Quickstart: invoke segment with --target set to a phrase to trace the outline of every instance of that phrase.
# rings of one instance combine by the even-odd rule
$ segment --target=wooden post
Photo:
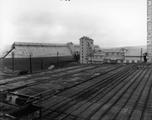
[[[43,70],[43,59],[41,59],[41,70]]]
[[[12,69],[13,73],[15,69],[14,67],[15,67],[14,55],[15,55],[13,51],[12,54]]]
[[[142,63],[142,47],[141,50],[140,60]]]
[[[32,55],[30,53],[29,58],[29,63],[30,69],[30,73],[32,73]]]
[[[57,67],[59,64],[59,57],[58,59],[59,55],[59,52],[57,50]]]

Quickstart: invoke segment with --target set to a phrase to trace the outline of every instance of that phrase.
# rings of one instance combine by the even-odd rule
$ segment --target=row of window
[[[94,56],[94,58],[103,58],[103,56]]]
[[[150,2],[149,0],[147,4],[150,5],[152,4],[151,0]]]
[[[105,55],[122,55],[122,53],[118,52],[108,52],[110,53],[105,53]]]

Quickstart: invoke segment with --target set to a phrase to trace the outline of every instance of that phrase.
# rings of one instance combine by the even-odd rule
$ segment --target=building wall
[[[94,55],[93,56],[88,58],[88,62],[91,63],[103,63],[104,57],[104,53],[94,53]]]
[[[75,62],[75,59],[71,56],[61,56],[57,57],[37,57],[31,58],[32,70],[35,71],[39,71],[41,70],[48,69],[49,66],[53,65],[61,67],[69,63],[74,62]],[[26,70],[30,71],[30,58],[14,58],[14,70]],[[11,69],[13,68],[12,59],[13,58],[6,58],[2,60],[1,59],[1,63],[3,68],[7,67],[7,68]]]
[[[125,63],[138,63],[144,61],[141,59],[144,59],[140,57],[142,56],[125,56],[124,64]]]
[[[96,55],[91,59],[92,61],[92,63],[103,63],[104,59],[104,56],[98,55],[97,57]]]
[[[106,63],[122,63],[124,59],[124,57],[123,52],[120,52],[116,51],[118,52],[110,51],[112,52],[108,51],[110,52],[105,52],[104,61]]]
[[[122,53],[120,52],[105,52],[105,58],[104,59],[117,60],[118,59],[122,60],[124,57]]]
[[[34,71],[38,71],[43,69],[47,69],[49,66],[53,65],[57,66],[61,66],[67,64],[71,62],[75,62],[74,56],[73,55],[71,50],[70,52],[70,48],[66,45],[68,44],[55,44],[31,43],[18,42],[13,44],[15,47],[4,59],[0,61],[2,65],[0,66],[6,67],[10,69],[19,70],[30,70],[30,56],[31,58],[32,70]],[[12,53],[14,53],[14,56],[12,56]]]
[[[149,62],[152,62],[152,0],[147,0],[147,51],[149,58]]]
[[[84,37],[80,38],[80,63],[85,64],[89,62],[89,58],[92,54],[93,56],[93,40],[87,37]]]

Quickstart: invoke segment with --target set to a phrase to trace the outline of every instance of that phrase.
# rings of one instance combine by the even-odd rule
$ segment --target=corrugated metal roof
[[[27,46],[40,47],[60,47],[58,46],[62,47],[66,47],[67,45],[68,44],[63,44],[49,43],[39,43],[25,42],[15,42],[14,45],[17,46]]]
[[[66,44],[55,44],[39,43],[32,43],[20,42],[16,42],[14,43],[15,49],[5,58],[8,58],[12,56],[11,53],[14,52],[16,58],[25,58],[30,56],[28,55],[32,55],[32,57],[50,57],[57,56],[58,53],[58,56],[72,56],[70,49]]]

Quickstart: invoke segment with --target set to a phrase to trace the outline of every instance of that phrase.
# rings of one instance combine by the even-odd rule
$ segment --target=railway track
[[[31,79],[24,78],[19,81],[19,78],[15,81],[9,80],[4,83],[4,86],[22,83],[25,80],[31,82],[21,84],[15,87],[10,91],[19,91],[25,89],[32,89],[36,91],[41,91],[36,94],[32,94],[35,96],[39,96],[42,98],[37,101],[33,102],[42,106],[42,120],[103,120],[152,120],[152,68],[150,65],[140,64],[131,64],[129,65],[112,65],[106,66],[108,65],[98,66],[90,66],[86,67],[82,66],[64,69],[65,70],[59,70],[49,73],[50,71],[46,73],[37,74],[29,77]],[[43,91],[39,90],[39,86],[49,85],[51,81],[58,81],[62,82],[67,81],[73,83],[68,85],[68,84],[61,88],[56,90],[49,87],[47,91]],[[79,78],[75,81],[71,81],[75,78]]]
[[[127,69],[123,71],[125,72],[120,71],[122,70],[122,68],[119,72],[117,71],[114,73],[108,78],[107,79],[108,79],[106,82],[106,77],[105,76],[105,81],[100,81],[98,77],[98,80],[96,81],[97,83],[91,86],[89,90],[89,88],[86,88],[86,92],[83,88],[83,90],[78,92],[79,93],[72,95],[75,97],[73,98],[70,96],[67,97],[71,99],[67,101],[66,102],[65,101],[62,97],[60,101],[57,102],[59,103],[54,104],[56,103],[52,103],[53,106],[51,106],[49,107],[52,108],[54,106],[56,106],[56,104],[61,108],[63,108],[63,104],[64,105],[67,107],[71,100],[72,103],[74,100],[74,103],[77,103],[75,99],[78,98],[82,98],[83,94],[85,97],[85,94],[88,94],[86,93],[90,94],[90,90],[95,89],[95,90],[92,94],[97,92],[98,91],[102,88],[102,92],[104,91],[108,84],[110,87],[110,82],[112,86],[116,81],[114,81],[116,77],[117,78],[122,78],[123,73],[124,74],[128,74],[126,73],[127,71]],[[54,111],[58,110],[60,108],[54,108],[55,109]],[[71,94],[69,93],[65,93],[69,95]],[[64,102],[60,102],[63,101],[64,101]],[[128,72],[130,72],[129,70]]]
[[[66,68],[58,69],[54,71],[50,71],[44,72],[34,74],[30,75],[32,74],[23,76],[15,77],[10,79],[10,78],[2,80],[0,80],[0,85],[5,85],[6,84],[13,83],[23,80],[27,80],[31,78],[31,76],[34,77],[38,77],[42,75],[47,75],[48,74],[52,75],[53,74],[57,74],[61,73],[65,71],[73,70],[81,68],[83,66],[73,66],[75,67],[70,67]]]
[[[112,105],[109,106],[110,107],[105,106],[107,105],[107,103],[104,107],[103,105],[100,110],[96,110],[99,112],[95,113],[94,113],[93,117],[90,117],[94,120],[95,118],[95,120],[103,118],[102,119],[104,120],[109,119],[107,120],[111,119],[109,120],[114,119],[112,120],[117,119],[119,120],[127,118],[124,116],[120,118],[115,117],[119,114],[120,111],[118,111],[122,109],[125,111],[127,109],[123,109],[124,107],[125,104],[128,103],[129,100],[135,101],[136,100],[135,98],[131,99],[132,96],[134,96],[133,93],[136,89],[140,87],[142,84],[139,83],[142,81],[139,81],[138,82],[137,81],[135,85],[134,83],[134,89],[130,87],[131,88],[125,89],[128,90],[123,93],[125,93],[124,95],[126,96],[122,96],[118,97],[121,98],[114,101],[116,102],[111,101],[110,104]],[[143,73],[139,76],[138,75],[138,81],[139,80],[140,80],[143,78],[145,79],[148,78],[143,76],[146,74],[147,77],[147,75],[145,71],[145,74],[143,74]],[[133,103],[131,104],[129,105],[132,106],[135,104]],[[128,120],[132,119],[130,118],[128,118]],[[132,120],[136,120],[135,118]],[[142,78],[140,79],[139,78],[140,77]],[[136,94],[138,93],[137,91]],[[128,92],[129,91],[131,92]],[[121,100],[123,101],[120,101]],[[114,103],[112,104],[111,103]],[[106,110],[105,108],[106,107]],[[125,114],[126,116],[126,113]]]
[[[151,89],[152,81],[151,82],[152,74],[151,76],[152,71],[145,68],[141,68],[143,69],[133,69],[129,71],[121,71],[121,75],[118,71],[119,74],[114,74],[116,75],[111,78],[110,77],[106,80],[109,81],[107,84],[104,84],[100,81],[101,82],[97,88],[97,84],[93,84],[90,88],[83,89],[83,90],[78,92],[78,94],[74,94],[71,97],[68,92],[66,93],[70,96],[64,97],[55,96],[54,100],[50,101],[50,106],[48,106],[48,109],[44,110],[44,120],[50,119],[61,120],[101,120],[99,119],[106,120],[121,120],[125,118],[127,120],[140,120],[145,119],[145,114],[147,120],[149,115],[150,116],[151,115],[147,113],[147,108],[150,103],[150,94],[152,91]],[[65,95],[60,95],[63,96],[67,96]],[[139,112],[139,117],[138,115]]]
[[[147,73],[144,77],[144,79],[141,79],[140,86],[135,90],[137,91],[132,91],[132,95],[124,105],[124,108],[121,109],[120,113],[115,117],[117,118],[121,117],[125,117],[126,120],[130,119],[139,120],[143,118],[143,115],[142,114],[144,113],[145,109],[144,105],[148,99],[147,100],[147,95],[149,94],[147,94],[152,83],[151,79],[152,77],[151,75],[152,71],[147,71],[148,75]],[[129,110],[128,109],[127,114],[123,115],[123,109],[127,107],[129,106]]]
[[[13,92],[12,91],[20,90],[21,89],[28,88],[34,86],[42,84],[40,85],[42,85],[48,82],[49,84],[49,82],[54,80],[54,81],[59,79],[59,77],[62,77],[63,78],[72,74],[73,74],[77,73],[75,74],[82,73],[88,71],[92,71],[93,74],[93,70],[99,70],[100,67],[101,70],[101,65],[99,68],[99,66],[95,67],[97,66],[92,66],[86,67],[80,66],[82,67],[78,67],[77,70],[75,67],[71,69],[72,68],[68,69],[63,69],[67,71],[62,72],[61,70],[57,72],[55,70],[56,74],[52,73],[53,74],[48,74],[50,75],[45,77],[43,76],[42,76],[38,78],[37,77],[35,78],[28,79],[28,78],[21,80],[23,79],[19,80],[18,79],[16,80],[7,82],[1,85],[1,87],[5,86],[4,87],[11,85],[13,87],[8,87],[10,88],[6,90]],[[119,65],[115,66],[116,65],[112,66],[111,68],[111,65],[108,69],[108,66],[105,72],[102,72],[102,74],[103,74],[118,68],[119,67],[121,66]],[[102,69],[103,71],[103,68]]]
[[[65,68],[63,73],[62,70],[58,70],[54,72],[48,73],[49,72],[45,73],[50,75],[46,77],[43,76],[46,74],[42,74],[38,75],[38,74],[28,77],[29,75],[21,77],[21,78],[19,77],[8,80],[1,81],[0,86],[1,88],[5,87],[7,91],[14,91],[20,89],[26,88],[32,86],[38,85],[39,84],[43,84],[45,82],[50,81],[50,77],[52,79],[57,79],[59,77],[70,74],[71,73],[66,73],[69,71],[73,71],[71,70],[75,71],[72,73],[79,72],[83,72],[83,71],[95,68],[95,66],[88,66],[90,67],[85,66],[86,67],[82,68],[84,66],[76,66],[78,67],[66,68]],[[51,77],[55,74],[58,76],[55,77]],[[12,87],[8,87],[7,89],[7,86],[11,86]]]
[[[58,92],[56,94],[52,94],[54,95],[61,94],[59,93],[65,92],[70,89],[73,88],[77,87],[78,85],[82,85],[84,83],[88,82],[97,77],[102,76],[108,73],[112,74],[109,72],[113,72],[114,70],[118,70],[117,69],[122,67],[123,66],[118,66],[112,69],[110,68],[111,69],[104,71],[106,72],[101,72],[101,74],[95,75],[90,75],[89,77],[85,77],[85,79],[80,82],[69,87],[67,87],[63,89],[62,89]],[[53,96],[50,96],[50,93],[47,97],[47,95],[43,96],[42,100],[43,98],[43,100],[47,100]],[[94,70],[90,71],[88,72],[93,72]],[[67,93],[65,94],[69,94],[71,93]],[[86,87],[88,87],[87,85]],[[99,69],[98,68],[98,70],[99,70]],[[83,76],[83,73],[82,74]],[[83,88],[83,87],[82,86],[82,88]]]
[[[140,82],[137,82],[134,87],[132,84],[128,86],[129,88],[124,89],[123,92],[121,90],[120,94],[117,93],[114,98],[115,98],[113,101],[113,99],[110,101],[109,102],[111,103],[108,107],[105,105],[101,107],[98,111],[98,112],[95,113],[91,119],[95,119],[96,120],[101,118],[104,119],[115,119],[115,114],[119,114],[119,110],[123,105],[124,102],[128,103],[128,100],[130,100],[130,98],[135,90],[137,89],[140,84]],[[124,93],[126,95],[125,97],[124,95],[125,99],[122,99],[123,97]],[[145,74],[141,74],[141,76],[143,75]],[[122,100],[120,103],[121,98]],[[130,105],[131,106],[134,104]],[[106,110],[105,108],[106,106]],[[120,119],[119,117],[118,119]]]
[[[121,82],[125,79],[124,78],[128,77],[130,78],[133,76],[129,77],[130,74],[131,73],[128,74],[127,72],[126,75],[120,79],[120,81],[117,81],[116,84],[114,84],[111,88],[111,86],[110,84],[108,89],[106,88],[103,92],[102,90],[98,92],[100,93],[96,94],[98,95],[94,97],[96,98],[92,98],[94,99],[90,101],[92,102],[90,105],[89,101],[90,102],[89,100],[88,103],[89,105],[86,104],[86,105],[83,106],[85,107],[79,108],[76,110],[77,112],[74,111],[73,113],[76,114],[82,114],[82,115],[85,119],[85,116],[89,116],[88,117],[91,115],[92,107],[92,105],[93,107],[95,103],[95,106],[97,102],[98,103],[100,99],[101,99],[109,93],[110,95],[110,91],[111,93],[113,89],[114,91],[115,87],[126,85],[125,84],[129,81],[125,81],[125,82],[120,84],[120,82]],[[129,72],[134,72],[132,71],[131,71]],[[81,109],[83,110],[80,110]]]

